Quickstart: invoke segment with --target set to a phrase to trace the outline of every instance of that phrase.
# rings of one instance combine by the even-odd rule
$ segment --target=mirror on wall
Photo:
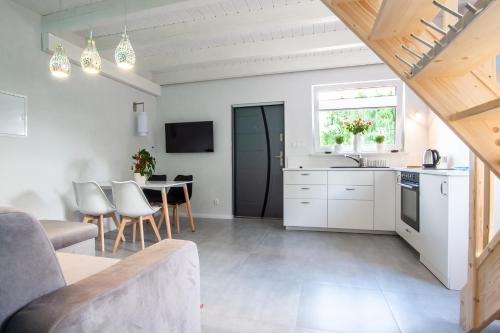
[[[27,136],[27,97],[7,92],[0,91],[0,136]]]

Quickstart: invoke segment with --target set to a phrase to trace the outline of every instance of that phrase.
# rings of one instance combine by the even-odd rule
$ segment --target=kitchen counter
[[[284,168],[283,171],[401,171],[414,172],[426,174],[442,175],[447,176],[468,176],[470,172],[465,171],[450,169],[429,169],[417,168],[395,167],[389,167],[385,168],[377,167],[370,168],[370,167],[363,168],[355,167],[306,167],[300,168],[297,167],[293,168]]]

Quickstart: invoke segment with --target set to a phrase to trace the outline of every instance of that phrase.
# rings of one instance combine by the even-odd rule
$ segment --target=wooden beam
[[[500,247],[499,243],[496,243],[495,247],[487,256],[483,262],[478,268],[477,278],[478,284],[478,299],[475,325],[474,332],[480,332],[489,325],[492,321],[500,317]]]
[[[487,245],[484,249],[483,251],[478,258],[477,265],[480,266],[484,263],[486,259],[492,252],[496,250],[498,251],[500,250],[499,245],[500,247],[500,231],[495,234],[495,235]]]
[[[498,98],[487,102],[465,110],[456,113],[450,116],[449,119],[450,121],[454,121],[473,116],[489,111],[495,109],[500,108],[500,98]]]
[[[493,213],[494,207],[493,196],[494,182],[494,177],[492,177],[491,171],[489,167],[485,166],[484,171],[483,197],[484,204],[483,211],[483,216],[482,223],[483,221],[482,230],[482,237],[480,240],[482,249],[484,250],[488,244],[491,238],[491,233],[494,228]]]
[[[161,87],[157,84],[147,79],[132,72],[126,72],[119,69],[116,64],[105,59],[102,59],[102,67],[100,75],[107,77],[154,96],[161,96]],[[42,51],[52,54],[57,44],[62,44],[68,57],[73,65],[80,66],[80,59],[83,49],[60,38],[51,34],[43,34],[42,39]]]
[[[420,24],[420,19],[431,21],[438,11],[437,7],[433,5],[431,1],[425,0],[384,0],[381,6],[374,25],[370,35],[370,40],[377,40],[397,36],[409,36],[411,32],[419,34],[426,28],[421,22]]]
[[[477,296],[477,233],[478,225],[477,220],[478,214],[478,210],[482,205],[481,199],[479,195],[481,187],[482,173],[482,162],[472,153],[470,153],[470,174],[469,179],[470,183],[469,188],[469,203],[470,201],[469,218],[468,267],[468,278],[466,286],[463,290],[462,302],[461,321],[466,332],[471,331],[476,325],[476,310],[478,301]]]

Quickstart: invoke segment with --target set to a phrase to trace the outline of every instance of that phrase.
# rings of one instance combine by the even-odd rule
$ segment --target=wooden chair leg
[[[91,223],[93,219],[93,217],[88,215],[86,215],[83,217],[83,221],[81,222],[86,223]]]
[[[115,241],[112,251],[112,253],[115,253],[120,243],[121,236],[123,236],[123,234],[124,228],[127,222],[128,221],[124,218],[122,218]]]
[[[109,216],[113,220],[115,225],[118,231],[119,226],[119,222],[115,214],[116,213],[110,213]],[[124,236],[125,235],[122,235],[122,239],[121,240],[125,242],[126,240]]]
[[[104,252],[105,252],[105,245],[104,228],[104,216],[102,215],[99,216],[99,222],[98,220],[100,235],[101,247],[101,251]]]
[[[180,222],[179,205],[176,205],[174,209],[175,209],[175,218],[176,222],[177,234],[180,234]]]
[[[161,230],[162,223],[163,223],[165,219],[163,211],[161,214],[160,221],[159,221],[157,229],[160,230]]]
[[[132,239],[134,244],[136,241],[136,230],[137,224],[135,221],[133,224],[133,234]]]
[[[195,232],[195,225],[193,220],[192,213],[190,207],[187,203],[184,203],[183,206],[187,214],[191,229],[192,232]]]
[[[161,237],[159,231],[156,226],[156,221],[155,223],[154,217],[155,216],[151,215],[147,217],[148,221],[150,222],[154,232],[157,238],[158,242],[161,241]]]
[[[141,241],[141,247],[143,251],[145,248],[144,237],[143,222],[143,218],[141,215],[139,218],[139,226]]]

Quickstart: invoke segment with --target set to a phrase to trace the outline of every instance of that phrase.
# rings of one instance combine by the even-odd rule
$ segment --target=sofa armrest
[[[9,321],[4,332],[13,333],[49,332],[53,333],[64,332],[174,332],[196,333],[201,331],[200,312],[200,290],[199,261],[196,245],[190,241],[172,240],[165,240],[137,253],[101,272],[35,300],[17,313]]]

